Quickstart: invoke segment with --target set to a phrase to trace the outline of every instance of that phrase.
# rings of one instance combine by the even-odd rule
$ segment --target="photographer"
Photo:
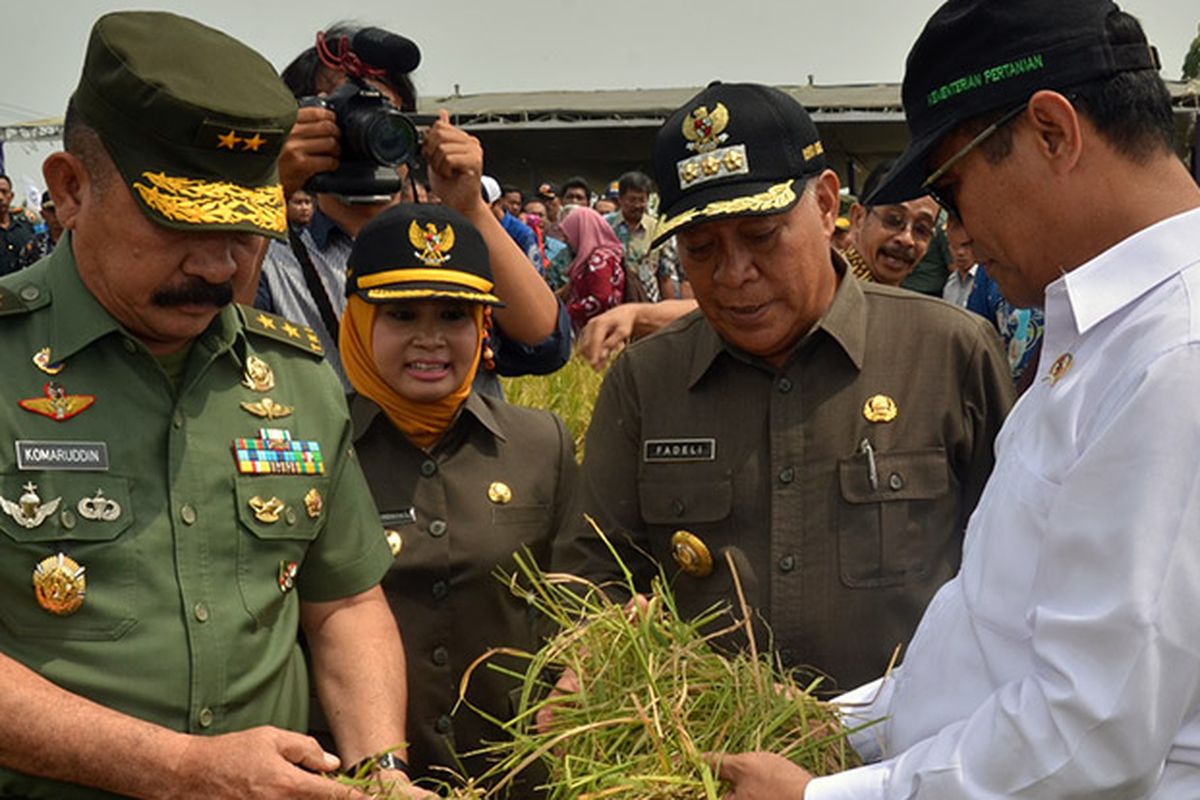
[[[361,226],[396,201],[409,174],[411,158],[394,166],[396,177],[389,185],[368,176],[361,191],[344,182],[347,161],[360,170],[364,157],[356,152],[361,135],[348,142],[331,105],[353,110],[355,122],[372,116],[394,118],[396,111],[411,112],[415,107],[415,91],[409,74],[420,62],[419,48],[409,39],[380,29],[336,25],[319,36],[318,45],[305,51],[282,72],[284,80],[303,105],[279,159],[281,181],[287,194],[309,184],[314,175],[327,182],[343,178],[337,192],[315,189],[316,212],[309,226],[286,243],[273,242],[265,254],[255,305],[310,326],[323,344],[327,357],[347,387],[334,336],[343,306],[346,258]],[[565,314],[534,268],[495,219],[479,193],[484,154],[478,139],[452,126],[444,112],[424,134],[420,152],[432,190],[447,204],[466,216],[482,233],[493,261],[497,293],[507,304],[495,312],[495,327],[490,336],[497,374],[550,373],[563,365],[570,356],[570,330]],[[476,387],[488,394],[500,395],[495,373],[481,370]],[[325,98],[325,104],[313,103],[318,95]]]

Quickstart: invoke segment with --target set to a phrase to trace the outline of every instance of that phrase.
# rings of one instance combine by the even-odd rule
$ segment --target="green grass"
[[[560,370],[547,376],[526,376],[515,378],[500,378],[507,399],[510,403],[554,412],[562,419],[574,438],[577,458],[582,460],[584,437],[591,418],[596,396],[603,379],[603,373],[597,373],[584,361],[577,357],[572,359]]]

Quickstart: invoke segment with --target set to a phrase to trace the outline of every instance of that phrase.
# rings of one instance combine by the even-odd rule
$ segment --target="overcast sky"
[[[174,10],[224,30],[262,51],[279,69],[313,41],[316,31],[337,19],[348,18],[402,32],[420,44],[424,59],[415,76],[420,94],[426,98],[449,95],[457,84],[463,94],[544,89],[614,89],[701,86],[715,78],[783,84],[805,84],[810,74],[818,84],[900,82],[905,53],[940,0],[748,0],[733,3],[710,0],[445,0],[354,0],[350,2],[213,0],[141,1],[136,7]],[[0,4],[0,51],[5,77],[0,93],[0,124],[60,115],[77,80],[89,28],[98,15],[130,5],[108,0],[3,0]],[[1179,79],[1184,56],[1200,21],[1200,4],[1193,0],[1124,0],[1120,6],[1139,17],[1163,58],[1165,78]],[[40,160],[49,148],[5,144],[6,168],[22,185],[27,175],[40,186]]]

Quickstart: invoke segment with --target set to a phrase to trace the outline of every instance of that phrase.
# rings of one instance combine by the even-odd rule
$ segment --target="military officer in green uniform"
[[[681,261],[694,287],[699,309],[625,350],[603,382],[589,432],[575,511],[556,549],[555,568],[602,580],[620,577],[608,553],[581,517],[588,513],[612,537],[644,586],[659,564],[673,580],[684,613],[695,614],[722,600],[737,605],[729,553],[759,622],[760,647],[770,640],[784,666],[812,666],[843,686],[854,686],[884,669],[895,647],[908,638],[933,591],[956,572],[965,524],[993,465],[992,443],[1013,398],[1005,359],[995,335],[959,309],[912,293],[855,281],[829,243],[838,211],[838,179],[827,166],[816,128],[798,102],[771,87],[717,83],[670,116],[657,135],[655,161],[664,217],[658,236],[676,235]]]
[[[351,426],[340,388],[311,331],[230,303],[252,280],[263,236],[283,236],[286,212],[274,162],[295,115],[295,103],[265,58],[218,31],[167,13],[115,13],[96,22],[65,124],[66,152],[50,156],[43,171],[68,234],[52,256],[0,282],[0,365],[7,388],[0,429],[0,796],[27,798],[107,797],[302,798],[362,796],[324,775],[340,763],[306,735],[309,676],[296,639],[302,626],[312,653],[312,673],[345,764],[386,752],[403,743],[405,690],[402,644],[378,582],[393,562],[351,443]],[[400,749],[381,760],[383,777],[404,783]]]

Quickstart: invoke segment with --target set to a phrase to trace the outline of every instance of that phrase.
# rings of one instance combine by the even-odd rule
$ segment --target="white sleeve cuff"
[[[883,757],[885,745],[884,737],[886,724],[896,680],[889,678],[881,678],[836,697],[833,702],[841,708],[843,726],[849,729],[866,726],[861,730],[849,734],[849,743],[866,762],[880,761]]]
[[[885,796],[885,786],[889,771],[885,764],[874,764],[846,771],[838,774],[813,779],[807,786],[804,795],[804,800],[882,800]]]

